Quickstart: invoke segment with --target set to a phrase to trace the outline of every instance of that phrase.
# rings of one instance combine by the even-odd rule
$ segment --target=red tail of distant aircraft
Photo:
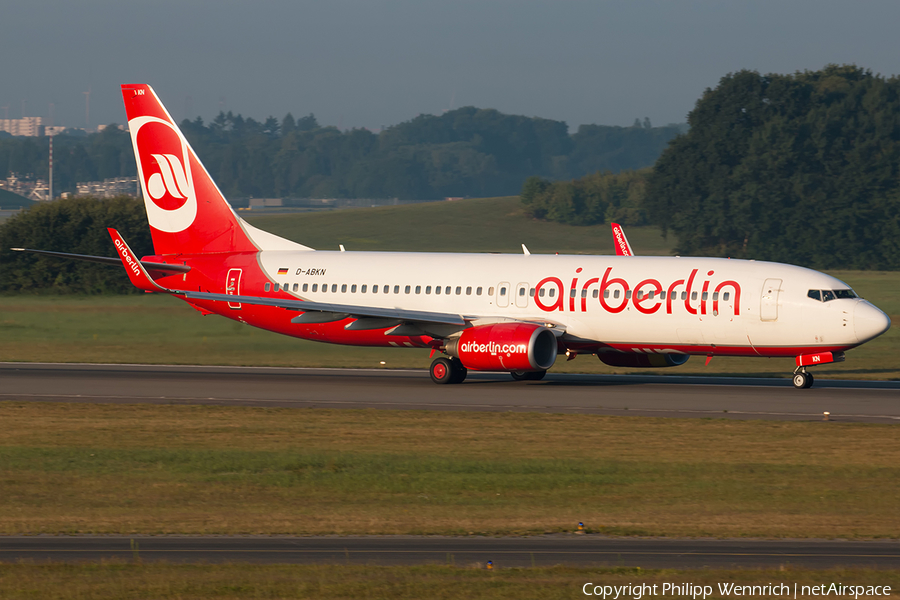
[[[469,370],[509,371],[515,379],[540,380],[559,355],[595,354],[608,365],[634,367],[663,367],[681,365],[692,355],[795,357],[794,385],[800,389],[813,384],[806,367],[843,360],[843,352],[886,332],[891,323],[887,316],[836,278],[808,269],[776,263],[711,258],[635,257],[620,226],[612,225],[617,256],[570,256],[529,254],[513,255],[345,252],[318,251],[260,230],[243,221],[231,208],[152,89],[146,85],[121,86],[155,252],[138,260],[115,230],[109,232],[130,280],[140,289],[176,295],[202,311],[295,337],[338,344],[421,348],[441,352],[429,371],[436,383],[460,383]],[[118,259],[64,255],[103,263]]]

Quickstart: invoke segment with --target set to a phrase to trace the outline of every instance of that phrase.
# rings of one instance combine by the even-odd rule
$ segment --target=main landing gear
[[[538,381],[544,378],[547,370],[542,370],[538,371],[514,371],[510,372],[513,379],[517,381]]]
[[[440,384],[454,384],[463,382],[467,375],[467,370],[457,358],[439,357],[432,362],[430,369],[430,375],[433,382]]]
[[[793,384],[796,389],[808,389],[814,384],[814,378],[812,374],[806,371],[805,367],[798,367],[795,371],[793,377]]]

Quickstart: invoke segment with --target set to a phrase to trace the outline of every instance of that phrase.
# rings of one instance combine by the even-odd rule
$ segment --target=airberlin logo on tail
[[[188,229],[196,218],[198,207],[191,175],[190,151],[185,140],[173,124],[157,117],[143,116],[132,119],[129,123],[145,195],[145,204],[150,225],[154,228],[165,232],[176,233]]]
[[[159,200],[167,192],[176,199],[187,199],[188,185],[185,171],[177,157],[171,154],[151,154],[160,168],[160,172],[152,174],[147,181],[148,194],[155,200]]]

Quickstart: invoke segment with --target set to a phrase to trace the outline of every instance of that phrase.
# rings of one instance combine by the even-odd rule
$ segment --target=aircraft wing
[[[618,256],[634,256],[634,254],[621,225],[615,223],[611,223],[615,249]]]

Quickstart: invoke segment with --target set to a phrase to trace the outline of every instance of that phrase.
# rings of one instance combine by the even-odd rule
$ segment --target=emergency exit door
[[[782,279],[767,279],[764,283],[761,296],[760,313],[760,317],[761,321],[776,321],[778,317],[778,304],[780,289],[782,283]]]
[[[234,268],[227,271],[225,290],[225,295],[240,295],[240,285],[242,269]],[[241,309],[241,304],[229,302],[228,304],[228,308],[237,310]]]

